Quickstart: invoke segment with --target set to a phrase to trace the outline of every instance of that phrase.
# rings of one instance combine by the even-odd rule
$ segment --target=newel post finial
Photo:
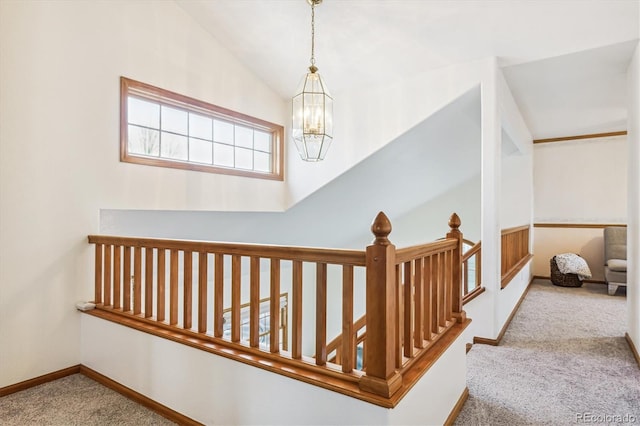
[[[455,231],[459,232],[459,228],[461,224],[461,221],[459,216],[454,212],[450,217],[448,224],[450,227],[452,232],[456,232]]]
[[[389,245],[390,243],[388,236],[391,232],[392,228],[391,223],[389,219],[384,213],[385,212],[380,211],[374,220],[371,226],[371,231],[376,237],[372,244],[383,245]]]

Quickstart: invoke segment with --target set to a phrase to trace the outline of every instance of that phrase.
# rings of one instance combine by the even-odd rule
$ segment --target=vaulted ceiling
[[[491,56],[497,57],[534,138],[539,138],[624,130],[626,117],[625,92],[626,68],[639,38],[640,0],[556,0],[552,1],[498,0],[483,1],[429,0],[325,0],[316,10],[316,63],[334,95],[348,88],[395,81],[419,72]],[[310,50],[310,8],[306,0],[176,0],[179,5],[248,67],[284,98],[290,98],[309,64]]]

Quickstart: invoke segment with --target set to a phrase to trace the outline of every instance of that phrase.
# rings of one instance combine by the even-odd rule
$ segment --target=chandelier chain
[[[311,57],[310,62],[313,67],[315,64],[315,1],[312,1],[311,4]]]

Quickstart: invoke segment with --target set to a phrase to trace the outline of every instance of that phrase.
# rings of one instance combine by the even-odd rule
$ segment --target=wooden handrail
[[[518,232],[524,231],[525,230],[529,230],[530,226],[530,225],[526,224],[528,225],[523,225],[514,227],[506,228],[501,230],[501,235],[505,235],[512,234]]]
[[[95,245],[95,315],[193,346],[200,341],[207,350],[388,407],[395,406],[439,355],[464,329],[469,322],[462,308],[462,237],[459,218],[454,214],[449,222],[450,232],[440,241],[398,249],[388,240],[392,225],[382,211],[371,225],[376,240],[364,250],[352,250],[168,239],[89,235],[88,242]],[[354,322],[354,300],[357,296],[355,281],[363,276],[356,269],[364,270],[366,277],[366,313]],[[340,330],[328,330],[329,314],[342,309]],[[332,288],[341,283],[341,302],[329,298],[329,284]],[[289,309],[279,310],[280,294],[287,292]],[[315,306],[313,317],[308,314],[304,302],[312,299]],[[301,344],[314,341],[312,353]],[[360,348],[363,353],[362,366],[356,363]],[[340,335],[327,343],[327,334]],[[313,337],[302,335],[311,329]],[[315,294],[310,295],[309,279]],[[313,326],[303,326],[308,320]]]
[[[481,241],[479,241],[475,244],[468,250],[463,254],[463,261],[465,261],[472,257],[481,250]]]
[[[364,252],[355,250],[301,247],[274,245],[262,245],[243,243],[216,242],[173,239],[146,238],[96,235],[88,235],[88,242],[94,244],[104,244],[126,246],[136,248],[148,247],[159,249],[174,249],[195,252],[222,253],[232,255],[263,257],[285,260],[297,260],[307,262],[317,262],[347,264],[355,266],[365,266]]]
[[[396,262],[399,263],[405,262],[416,258],[429,256],[444,251],[454,249],[458,242],[454,239],[443,239],[428,244],[416,245],[401,249],[396,249]]]

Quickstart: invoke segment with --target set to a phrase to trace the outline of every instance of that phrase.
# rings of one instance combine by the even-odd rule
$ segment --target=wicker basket
[[[551,281],[554,285],[565,287],[582,287],[582,281],[579,279],[577,274],[570,274],[572,273],[565,274],[561,273],[556,263],[555,256],[550,259]]]

